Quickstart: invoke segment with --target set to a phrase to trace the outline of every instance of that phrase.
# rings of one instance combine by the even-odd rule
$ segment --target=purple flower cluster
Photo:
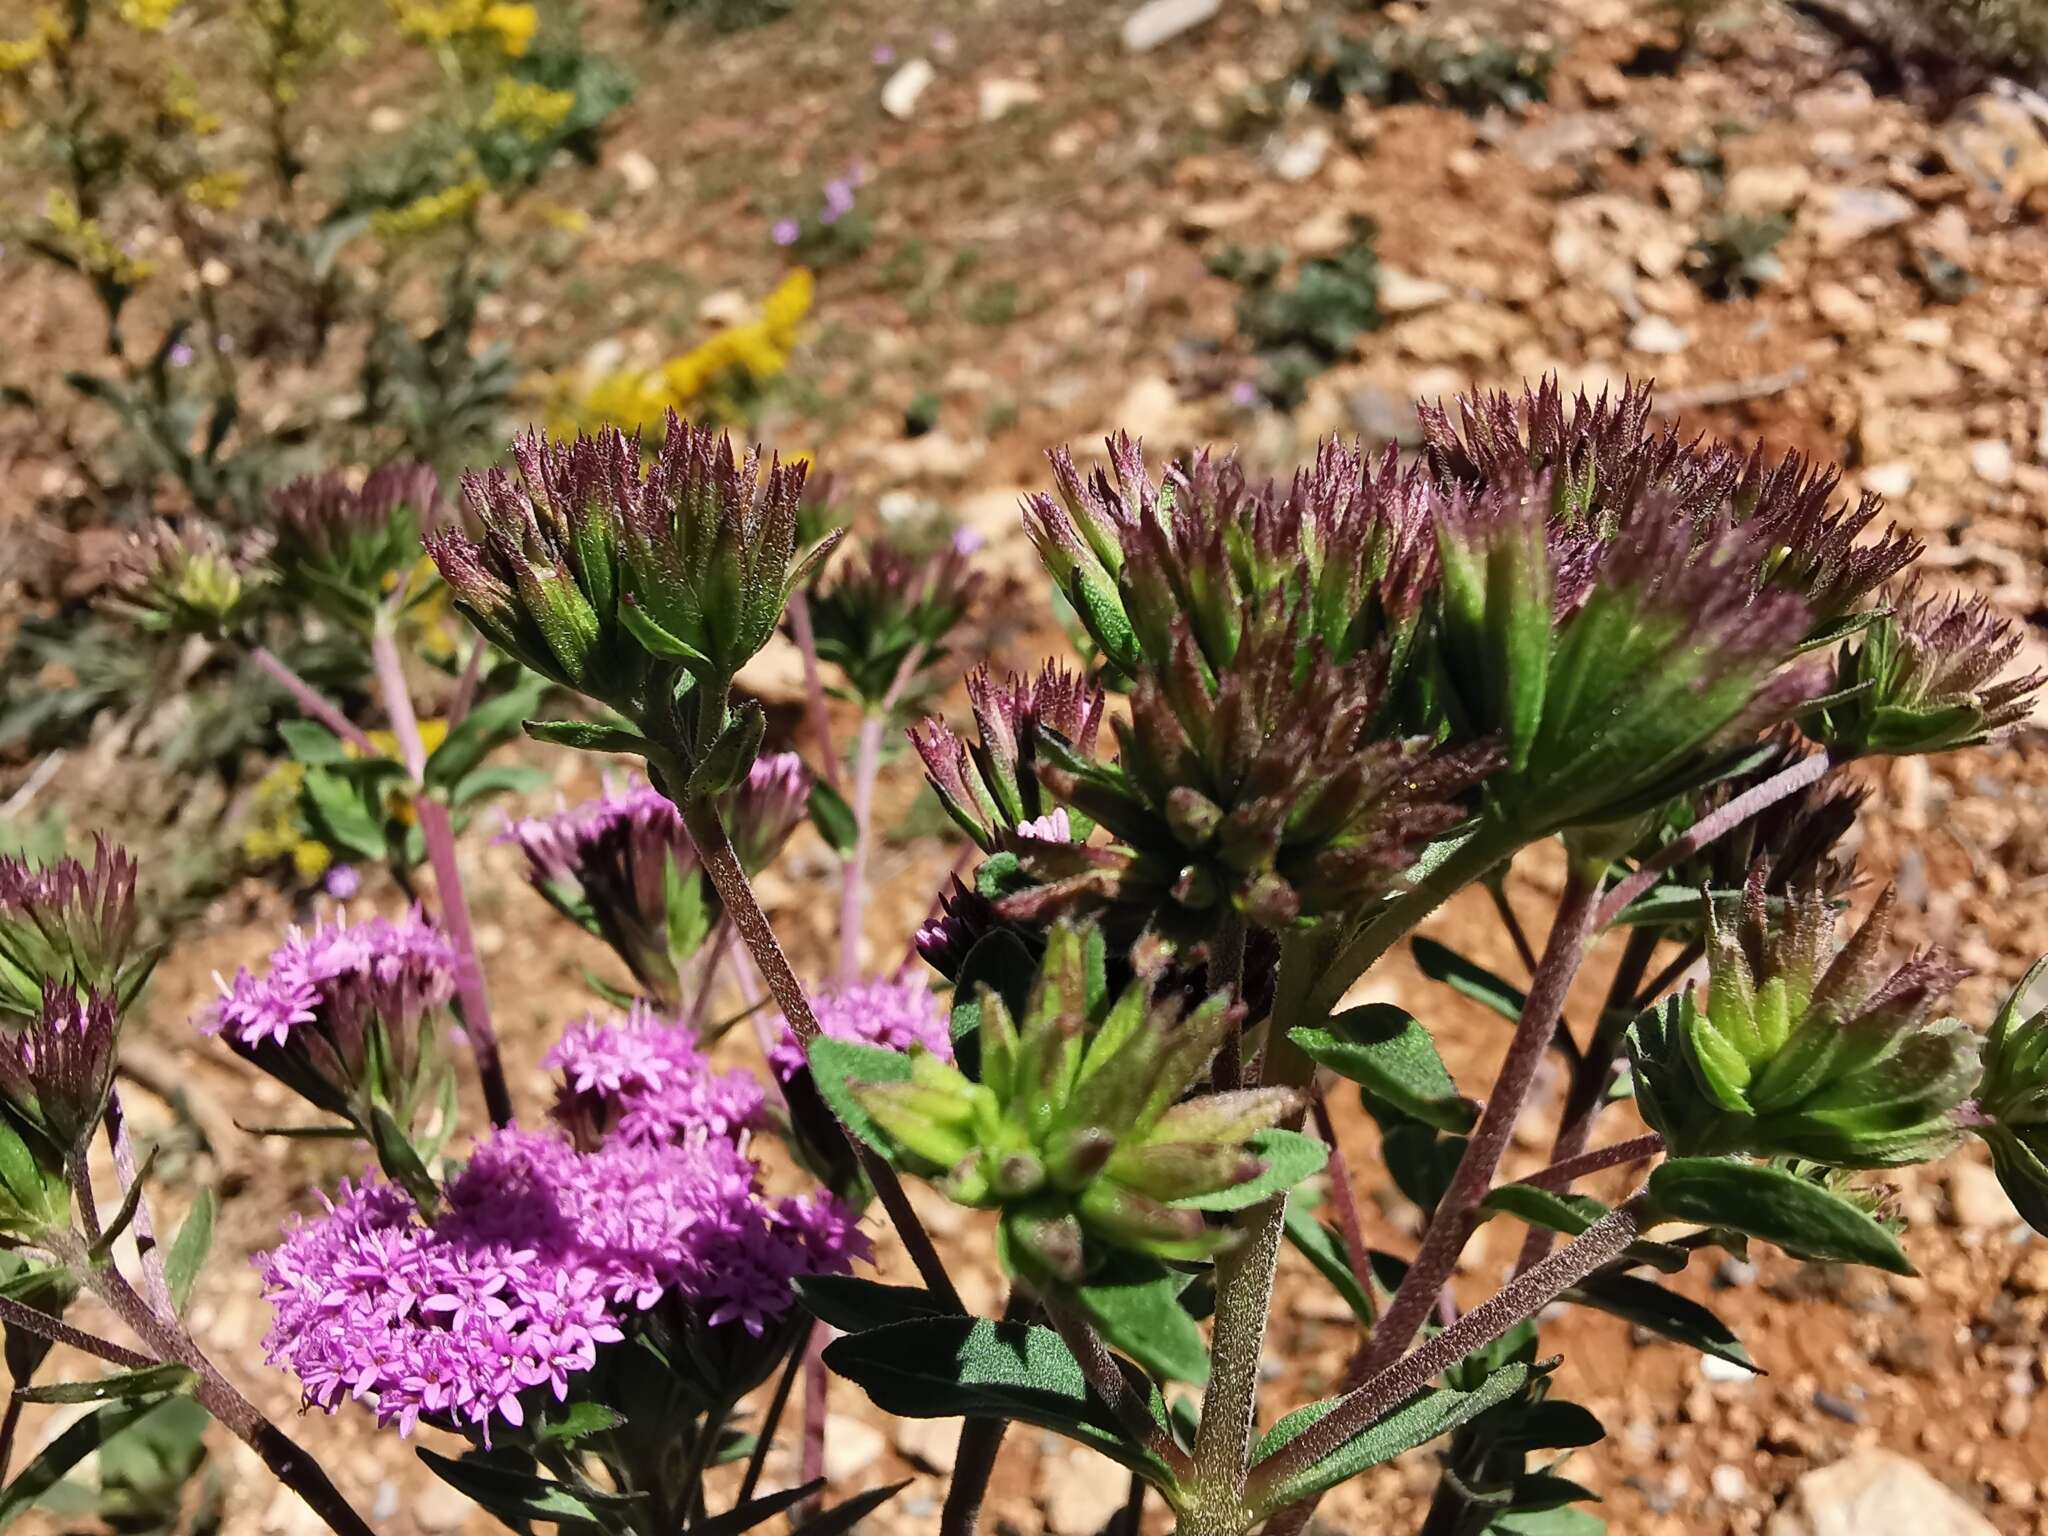
[[[287,1044],[295,1032],[309,1027],[335,1037],[355,1038],[372,1018],[388,1029],[408,1032],[428,1014],[446,1005],[452,996],[459,954],[439,929],[415,909],[396,921],[378,918],[351,925],[344,919],[306,931],[293,927],[261,977],[241,969],[231,983],[221,982],[222,997],[201,1024],[208,1034],[225,1034],[235,1046],[253,1048],[268,1042]]]
[[[592,1015],[568,1028],[544,1060],[545,1067],[563,1074],[553,1114],[580,1145],[593,1146],[609,1138],[634,1145],[676,1144],[706,1136],[735,1139],[758,1123],[766,1096],[759,1081],[742,1069],[716,1073],[688,1027],[667,1021],[643,1001],[623,1017],[607,1021]]]
[[[506,1129],[480,1144],[430,1222],[398,1188],[370,1180],[344,1188],[323,1217],[294,1223],[279,1246],[256,1259],[276,1319],[264,1343],[269,1360],[298,1374],[306,1403],[334,1411],[344,1396],[372,1401],[379,1421],[408,1433],[420,1419],[489,1433],[493,1418],[518,1427],[526,1418],[519,1394],[544,1387],[562,1401],[570,1376],[594,1366],[599,1346],[618,1341],[634,1314],[669,1299],[689,1307],[709,1327],[735,1321],[757,1336],[791,1304],[795,1278],[848,1271],[853,1259],[872,1257],[851,1213],[828,1193],[770,1201],[760,1193],[757,1168],[733,1142],[713,1136],[687,1148],[613,1142],[583,1153],[554,1136]]]
[[[829,1037],[904,1051],[919,1045],[948,1062],[954,1060],[948,1022],[935,994],[916,974],[907,971],[889,979],[866,980],[823,990],[811,997],[813,1010],[822,1031]],[[786,1081],[805,1065],[803,1049],[784,1019],[778,1039],[769,1052],[769,1061],[779,1077]]]
[[[516,845],[528,862],[530,879],[545,890],[552,885],[584,885],[590,872],[623,849],[666,851],[687,863],[694,862],[694,848],[675,805],[643,779],[634,778],[622,787],[608,784],[604,794],[545,816],[511,820],[498,840]]]

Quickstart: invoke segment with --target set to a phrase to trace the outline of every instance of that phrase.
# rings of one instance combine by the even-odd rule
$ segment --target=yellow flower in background
[[[201,103],[195,83],[183,71],[174,68],[165,76],[158,99],[158,109],[163,117],[182,126],[196,136],[207,136],[218,130],[222,124],[219,115],[206,110]]]
[[[735,385],[760,386],[784,372],[814,298],[814,279],[807,269],[796,269],[765,299],[757,317],[714,334],[696,347],[651,369],[621,369],[590,380],[556,387],[547,413],[556,430],[564,432],[603,423],[630,429],[657,425],[665,412],[729,414],[729,392]]]
[[[508,57],[524,57],[538,28],[538,13],[534,5],[525,3],[495,3],[484,10],[484,26],[497,34],[499,48]]]
[[[482,119],[485,129],[510,128],[535,144],[542,141],[565,121],[575,105],[576,97],[573,91],[551,89],[536,82],[501,76],[495,83],[493,101]]]
[[[147,278],[155,270],[152,263],[129,254],[114,244],[97,220],[87,218],[68,194],[53,188],[48,194],[44,213],[45,225],[72,262],[85,273],[131,287]]]
[[[182,0],[121,0],[118,9],[123,21],[138,30],[152,33],[164,30],[180,6]]]
[[[54,7],[44,6],[35,13],[35,26],[28,36],[21,38],[0,37],[0,74],[23,72],[48,55],[65,34],[64,21]]]
[[[550,203],[535,205],[535,211],[550,227],[571,235],[581,235],[587,232],[590,226],[589,215],[581,209]]]
[[[222,211],[232,210],[239,204],[248,179],[246,171],[234,169],[225,169],[205,174],[186,183],[183,190],[186,199],[196,205]]]
[[[391,240],[422,236],[466,219],[474,211],[488,186],[483,176],[473,176],[439,192],[426,194],[398,208],[377,211],[371,215],[371,230],[382,239]]]

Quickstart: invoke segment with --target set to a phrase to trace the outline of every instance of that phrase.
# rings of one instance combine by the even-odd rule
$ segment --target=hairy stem
[[[1340,1400],[1325,1417],[1257,1468],[1246,1491],[1249,1502],[1264,1511],[1286,1504],[1286,1483],[1366,1429],[1442,1373],[1536,1313],[1569,1288],[1620,1256],[1641,1233],[1647,1220],[1647,1202],[1640,1193],[1612,1211],[1550,1258],[1523,1274],[1412,1353],[1376,1373]]]
[[[1821,751],[1788,767],[1706,815],[1684,833],[1612,888],[1600,905],[1593,924],[1597,930],[1609,926],[1629,904],[1650,889],[1661,874],[1772,805],[1814,784],[1834,766],[1826,752]]]
[[[973,1536],[977,1530],[983,1502],[1010,1421],[997,1418],[971,1418],[963,1421],[952,1475],[940,1521],[939,1536]]]
[[[1450,1183],[1430,1219],[1419,1251],[1370,1340],[1363,1367],[1368,1380],[1399,1359],[1423,1324],[1476,1225],[1475,1211],[1489,1190],[1556,1026],[1591,933],[1599,892],[1597,876],[1573,870],[1496,1082]]]
[[[858,734],[853,774],[851,807],[855,825],[854,847],[841,867],[838,976],[842,985],[850,984],[859,976],[859,956],[872,834],[873,805],[885,720],[879,712],[863,715]]]
[[[265,646],[257,645],[248,652],[255,664],[290,694],[302,711],[369,756],[377,756],[377,750],[365,732]]]
[[[127,1370],[139,1369],[158,1363],[152,1358],[80,1329],[46,1313],[10,1298],[0,1296],[0,1322],[11,1328],[17,1328],[56,1344],[61,1344]]]
[[[790,1028],[806,1046],[821,1033],[806,996],[740,864],[714,804],[704,801],[682,807],[685,823],[728,916],[741,937]],[[848,1141],[925,1284],[939,1302],[954,1311],[966,1311],[928,1234],[924,1231],[894,1170],[855,1137]]]
[[[1133,1442],[1144,1447],[1180,1476],[1190,1467],[1187,1456],[1154,1417],[1144,1396],[1132,1383],[1095,1329],[1068,1305],[1052,1299],[1043,1300],[1046,1315],[1075,1358],[1091,1389],[1110,1407]]]
[[[1651,1132],[1602,1148],[1582,1152],[1557,1161],[1515,1182],[1519,1184],[1552,1191],[1565,1191],[1579,1179],[1598,1172],[1646,1160],[1660,1154],[1665,1149],[1661,1134]]]
[[[404,765],[413,782],[415,811],[440,898],[442,924],[457,952],[456,987],[464,1031],[474,1055],[489,1117],[495,1126],[512,1125],[514,1117],[457,856],[453,827],[447,806],[425,788],[424,777],[427,756],[398,650],[391,616],[381,612],[372,630],[372,654],[379,691]]]
[[[1317,1090],[1312,1101],[1312,1115],[1328,1152],[1327,1172],[1330,1203],[1335,1206],[1347,1263],[1360,1284],[1361,1292],[1369,1303],[1373,1298],[1371,1254],[1364,1237],[1355,1190],[1324,1094]]]

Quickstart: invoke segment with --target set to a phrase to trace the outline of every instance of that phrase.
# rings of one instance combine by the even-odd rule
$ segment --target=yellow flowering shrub
[[[207,173],[188,181],[183,188],[185,198],[195,205],[220,211],[232,210],[239,205],[248,180],[248,172],[238,169],[224,169]]]
[[[717,332],[694,348],[652,368],[619,370],[556,389],[550,412],[558,431],[611,423],[629,429],[656,425],[670,408],[681,414],[731,415],[735,393],[767,383],[784,372],[814,298],[814,278],[807,269],[798,268],[768,296],[755,318]]]
[[[179,8],[183,0],[121,0],[118,9],[122,20],[139,31],[160,32],[165,29]]]
[[[132,256],[113,243],[97,220],[84,216],[75,201],[67,193],[54,189],[48,193],[44,213],[45,230],[51,241],[82,272],[132,288],[153,273],[153,263]]]
[[[524,57],[540,25],[535,5],[504,0],[404,0],[391,0],[391,12],[403,37],[435,46],[468,41],[487,43],[508,58]]]
[[[533,142],[539,142],[564,122],[577,103],[574,91],[551,89],[537,82],[502,75],[495,82],[493,99],[484,116],[482,126],[487,129],[508,128]]]
[[[381,239],[392,240],[418,237],[460,222],[471,215],[489,186],[484,177],[473,175],[465,180],[441,191],[424,195],[398,208],[377,211],[371,215],[371,228]]]
[[[26,37],[0,37],[0,75],[24,72],[49,55],[52,48],[64,36],[64,22],[58,11],[51,5],[37,9],[33,28]]]
[[[305,810],[307,765],[293,759],[276,763],[253,787],[240,840],[241,852],[252,865],[266,866],[287,859],[301,880],[317,879],[334,863],[334,851],[315,835]],[[411,826],[417,817],[409,787],[396,783],[384,792],[385,816],[400,825]],[[444,718],[428,718],[418,724],[423,745],[429,756],[447,739],[448,725]],[[390,731],[371,731],[368,737],[379,758],[397,758],[397,741]],[[342,745],[349,758],[362,759],[362,750],[350,742]]]

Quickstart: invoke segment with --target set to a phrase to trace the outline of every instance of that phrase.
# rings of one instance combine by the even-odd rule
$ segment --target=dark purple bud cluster
[[[336,472],[303,478],[285,485],[272,499],[274,545],[271,557],[284,590],[339,620],[355,625],[370,622],[379,605],[406,583],[413,601],[428,594],[432,584],[418,580],[422,538],[443,515],[438,477],[424,464],[400,463],[379,468],[356,487]]]

